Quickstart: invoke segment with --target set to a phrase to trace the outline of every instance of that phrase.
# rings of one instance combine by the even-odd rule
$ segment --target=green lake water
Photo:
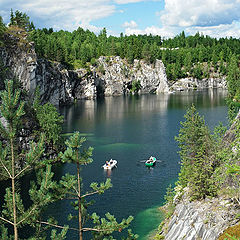
[[[65,133],[71,133],[79,130],[87,139],[87,144],[94,147],[93,163],[82,169],[85,191],[90,183],[94,181],[105,181],[107,177],[112,179],[113,187],[103,195],[95,197],[96,203],[88,211],[95,211],[101,215],[109,211],[119,220],[130,215],[135,216],[131,227],[135,233],[139,234],[139,239],[144,240],[161,223],[161,214],[157,209],[164,201],[164,195],[169,184],[175,183],[180,168],[179,163],[178,149],[174,138],[178,133],[180,125],[187,108],[194,103],[200,114],[204,114],[206,122],[211,129],[221,121],[226,125],[227,108],[225,102],[226,92],[219,90],[206,90],[202,91],[182,92],[172,94],[111,97],[100,100],[83,100],[72,106],[60,108],[65,120],[63,128]],[[71,208],[67,202],[63,201],[56,204],[47,211],[60,220],[60,223],[66,223],[66,218]],[[118,167],[109,172],[104,171],[101,167],[110,158],[117,159]],[[154,168],[146,168],[141,161],[150,157],[151,155],[162,161],[156,163]],[[74,173],[76,169],[70,164],[56,168],[56,173],[60,175],[67,172]],[[69,239],[73,239],[74,235],[70,232]]]

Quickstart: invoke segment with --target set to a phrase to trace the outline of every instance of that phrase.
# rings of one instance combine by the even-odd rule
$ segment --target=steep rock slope
[[[139,81],[141,85],[140,93],[165,92],[169,91],[164,64],[158,59],[155,65],[149,65],[141,61],[135,61],[133,65],[128,65],[125,60],[118,57],[100,57],[97,66],[90,66],[90,69],[67,70],[59,63],[49,61],[45,59],[38,59],[34,47],[34,43],[27,41],[27,35],[21,30],[12,34],[5,35],[5,47],[0,49],[0,54],[4,66],[8,68],[8,78],[17,77],[28,92],[33,95],[37,87],[39,88],[42,101],[45,102],[49,101],[56,105],[66,104],[75,100],[73,99],[93,99],[98,96],[111,96],[129,93],[133,81]],[[103,71],[98,70],[100,65]]]

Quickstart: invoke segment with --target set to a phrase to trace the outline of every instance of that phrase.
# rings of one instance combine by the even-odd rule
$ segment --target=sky
[[[34,23],[37,28],[51,27],[55,30],[61,29],[71,31],[75,30],[79,27],[98,33],[105,27],[109,35],[119,36],[121,32],[126,35],[137,34],[145,34],[160,35],[166,38],[173,37],[185,30],[185,35],[193,35],[197,32],[217,38],[224,37],[231,37],[240,38],[240,0],[144,0],[0,0],[0,14],[6,24],[9,22],[10,10],[14,11],[18,10],[27,14]]]

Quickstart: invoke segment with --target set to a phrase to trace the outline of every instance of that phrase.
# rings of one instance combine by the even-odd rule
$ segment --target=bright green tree
[[[23,13],[18,10],[14,11],[16,12],[14,14],[12,9],[11,8],[10,21],[10,26],[16,26],[23,29],[27,31],[33,31],[31,30],[35,29],[33,22],[30,22],[29,17],[26,13]]]
[[[228,101],[229,111],[228,113],[230,121],[231,121],[234,119],[240,108],[240,75],[239,62],[237,57],[233,54],[231,58],[230,63],[228,67],[227,79],[228,89]]]
[[[185,121],[180,123],[182,126],[176,139],[178,143],[180,149],[181,165],[181,170],[179,176],[179,183],[183,186],[189,186],[191,190],[193,200],[194,199],[204,198],[209,195],[214,195],[216,190],[213,181],[213,174],[215,165],[215,159],[213,142],[212,137],[208,128],[205,124],[204,118],[197,113],[196,109],[193,105],[187,112],[185,116]]]
[[[0,38],[1,38],[6,29],[5,25],[4,25],[2,17],[0,15]]]
[[[33,107],[35,111],[38,122],[40,126],[40,130],[39,131],[44,133],[46,138],[47,143],[52,147],[56,146],[61,143],[61,137],[63,118],[58,112],[57,110],[52,104],[48,103],[41,105],[40,102],[39,97],[37,96],[34,102]]]

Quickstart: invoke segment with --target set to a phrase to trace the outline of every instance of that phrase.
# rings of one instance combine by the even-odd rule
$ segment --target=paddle
[[[142,161],[138,161],[141,162],[146,162],[148,160],[140,160]],[[160,160],[156,160],[156,162],[163,162]]]

